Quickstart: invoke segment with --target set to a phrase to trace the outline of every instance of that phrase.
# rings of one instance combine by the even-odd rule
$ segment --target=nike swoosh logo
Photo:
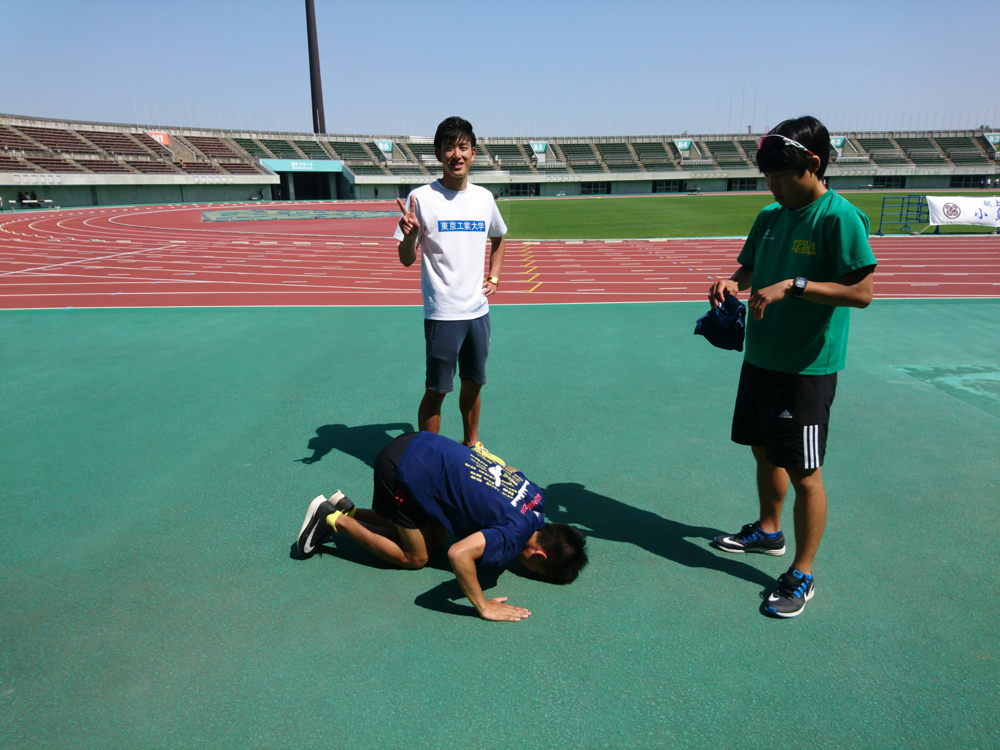
[[[769,597],[768,601],[772,602],[776,602],[780,600],[780,596],[779,598],[775,593],[772,593]]]
[[[304,552],[309,554],[314,548],[312,544],[312,540],[316,530],[315,526],[307,538],[303,546]]]

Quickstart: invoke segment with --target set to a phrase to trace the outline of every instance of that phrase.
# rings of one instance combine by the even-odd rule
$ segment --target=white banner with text
[[[1000,198],[991,196],[987,197],[957,197],[927,196],[926,200],[929,208],[930,225],[951,225],[955,224],[1000,227]]]

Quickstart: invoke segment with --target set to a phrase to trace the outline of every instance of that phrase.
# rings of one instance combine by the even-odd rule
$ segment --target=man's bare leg
[[[777,467],[766,460],[766,450],[764,446],[752,446],[752,451],[757,463],[757,481],[760,509],[759,524],[763,531],[772,534],[778,532],[781,528],[781,513],[789,482],[789,475],[783,468]]]
[[[796,553],[792,566],[807,575],[812,575],[812,566],[825,526],[827,511],[827,501],[820,468],[808,470],[792,470],[788,473],[796,493],[794,509]]]
[[[464,438],[464,444],[469,447],[474,447],[478,439],[478,429],[481,401],[480,397],[481,385],[462,380],[460,393],[459,404],[463,422]]]
[[[391,530],[381,526],[370,527],[365,523],[341,514],[336,520],[336,531],[353,539],[364,548],[381,559],[406,569],[419,569],[426,565],[431,554],[436,548],[433,544],[439,537],[443,541],[444,535],[439,533],[434,527],[439,525],[432,522],[420,529],[409,529],[396,525]]]
[[[427,389],[423,397],[418,410],[418,427],[419,431],[428,431],[436,434],[440,434],[441,412],[442,404],[446,394]]]

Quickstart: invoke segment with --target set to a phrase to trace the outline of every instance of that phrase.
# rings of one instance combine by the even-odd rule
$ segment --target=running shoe
[[[336,510],[340,511],[346,515],[354,516],[351,512],[355,507],[354,503],[339,490],[336,490],[330,498],[330,502],[334,504]]]
[[[714,540],[715,544],[720,550],[731,553],[761,553],[779,557],[785,553],[785,540],[783,534],[779,531],[776,537],[768,538],[760,528],[759,521],[751,524],[744,525],[739,533],[728,535],[719,535]]]
[[[328,500],[322,495],[316,497],[309,505],[297,542],[297,549],[302,556],[311,556],[319,546],[334,533],[334,529],[329,526],[326,522],[327,517],[338,510],[346,514],[355,506],[339,489]]]
[[[801,573],[798,569],[793,568],[780,576],[778,580],[778,588],[770,594],[764,605],[764,609],[767,613],[780,618],[789,618],[797,616],[803,611],[806,603],[813,597],[815,589],[813,576]]]

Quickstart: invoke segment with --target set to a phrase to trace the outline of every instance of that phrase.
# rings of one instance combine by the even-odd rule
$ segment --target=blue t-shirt
[[[421,432],[410,442],[398,463],[396,473],[397,483],[432,517],[459,539],[481,530],[487,543],[480,564],[504,566],[518,557],[528,539],[545,525],[542,494],[539,487],[530,481],[520,472],[515,472],[478,454],[474,450],[452,440],[429,432]]]

